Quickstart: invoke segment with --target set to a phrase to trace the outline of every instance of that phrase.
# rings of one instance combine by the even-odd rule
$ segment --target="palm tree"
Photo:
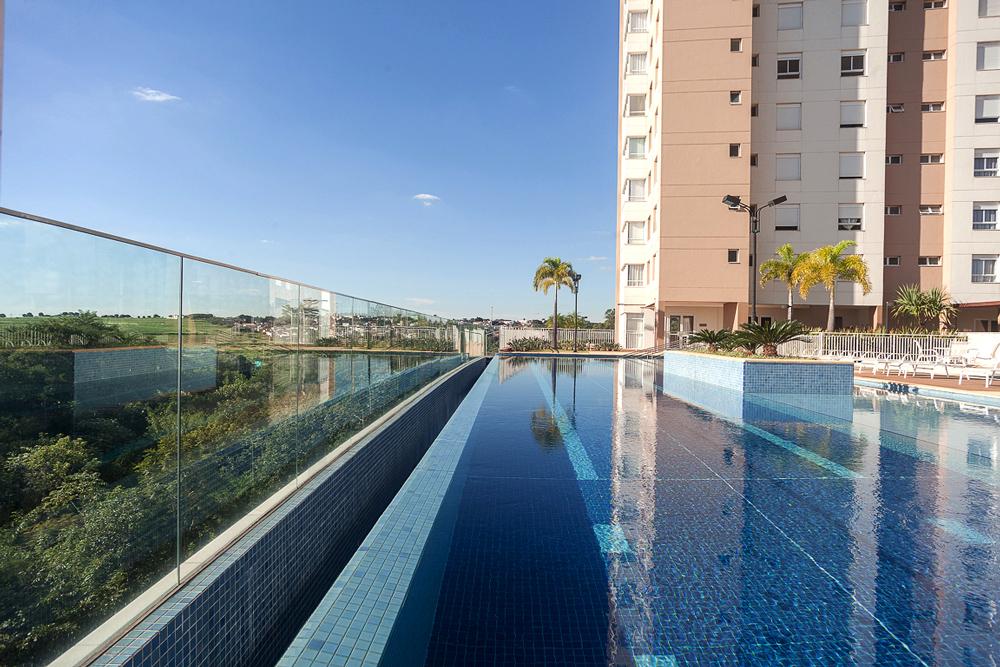
[[[932,288],[923,292],[916,283],[899,286],[892,311],[894,315],[912,318],[921,327],[927,327],[928,322],[933,322],[940,328],[947,325],[957,313],[957,307],[946,290],[939,288]]]
[[[776,249],[775,257],[762,263],[760,269],[760,283],[762,287],[772,281],[783,281],[787,288],[787,320],[792,321],[793,305],[793,290],[795,285],[794,272],[797,266],[805,259],[805,255],[796,253],[789,242]]]
[[[547,257],[537,269],[533,281],[533,287],[535,291],[542,290],[546,295],[550,287],[555,287],[555,294],[553,324],[553,349],[558,349],[558,291],[561,286],[573,288],[573,281],[572,277],[574,273],[572,265],[556,257]]]
[[[856,245],[855,241],[845,240],[833,245],[820,247],[806,254],[793,271],[793,280],[798,284],[801,296],[805,298],[814,286],[822,284],[829,294],[829,305],[826,331],[833,331],[835,318],[835,290],[838,282],[843,281],[860,284],[865,295],[871,292],[872,287],[867,266],[863,258],[857,255],[844,255],[845,250]]]

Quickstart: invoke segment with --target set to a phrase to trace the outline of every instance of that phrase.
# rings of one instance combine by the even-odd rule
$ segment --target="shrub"
[[[718,330],[702,330],[691,335],[688,339],[691,342],[703,344],[707,346],[708,350],[714,352],[721,348],[726,349],[732,347],[734,340],[734,332],[724,329]]]
[[[527,337],[511,340],[508,345],[507,350],[517,352],[525,352],[551,350],[551,342],[545,339],[537,338]]]
[[[797,320],[762,323],[756,323],[752,322],[741,325],[741,329],[733,335],[736,344],[751,351],[761,348],[764,357],[778,357],[777,348],[780,344],[798,339],[803,335],[809,332],[808,328]]]

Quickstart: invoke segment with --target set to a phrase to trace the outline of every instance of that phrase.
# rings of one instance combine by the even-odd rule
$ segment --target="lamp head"
[[[779,205],[787,201],[787,196],[782,195],[776,198],[769,202],[768,206],[774,206]]]
[[[725,205],[731,208],[735,208],[739,207],[741,203],[741,199],[739,196],[731,195],[726,195],[722,200]]]

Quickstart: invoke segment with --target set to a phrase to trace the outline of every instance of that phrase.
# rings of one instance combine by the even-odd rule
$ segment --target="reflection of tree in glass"
[[[546,450],[552,450],[562,446],[563,442],[561,433],[554,417],[547,408],[542,407],[535,410],[531,416],[531,430],[535,439],[542,448]]]

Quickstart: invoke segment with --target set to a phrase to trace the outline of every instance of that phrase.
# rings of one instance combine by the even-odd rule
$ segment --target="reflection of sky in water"
[[[44,224],[0,216],[0,283],[5,287],[0,294],[0,312],[10,317],[30,312],[50,314],[88,310],[102,315],[125,314],[136,316],[177,315],[181,258],[145,248]],[[259,317],[281,314],[282,306],[298,304],[300,286],[294,283],[266,278],[245,272],[187,259],[184,263],[184,313],[207,313],[227,317],[243,314]],[[322,311],[368,316],[390,316],[413,312],[304,286],[300,290],[302,299],[315,300]]]

